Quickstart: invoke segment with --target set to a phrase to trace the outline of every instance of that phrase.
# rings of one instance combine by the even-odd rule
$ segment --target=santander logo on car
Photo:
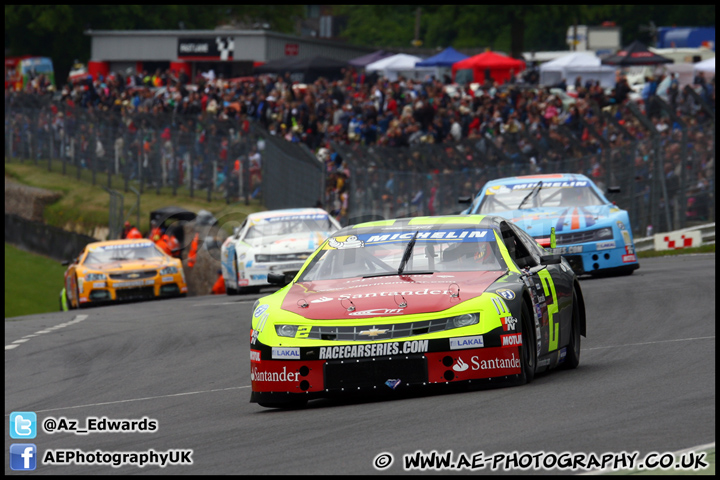
[[[464,301],[481,295],[495,280],[501,272],[455,272],[452,280],[429,275],[413,277],[412,281],[404,280],[397,276],[371,278],[307,282],[293,285],[288,292],[283,301],[282,309],[299,314],[307,318],[320,320],[353,317],[392,316],[441,311],[457,304],[457,299],[451,295],[452,285],[460,285],[460,301]]]

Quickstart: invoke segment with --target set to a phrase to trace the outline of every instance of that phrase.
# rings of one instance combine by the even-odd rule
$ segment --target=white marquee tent
[[[601,64],[601,59],[591,52],[569,52],[568,54],[556,59],[540,65],[540,85],[553,85],[559,83],[561,79],[565,79],[567,84],[574,84],[576,77],[581,77],[582,84],[584,85],[586,81],[599,81],[601,86],[605,88],[612,88],[615,84],[615,76],[616,68],[614,67]]]
[[[694,64],[694,69],[696,72],[698,71],[715,73],[715,57]]]
[[[406,78],[417,80],[423,80],[428,75],[436,75],[436,67],[415,67],[416,63],[422,61],[422,58],[416,56],[405,54],[397,54],[390,57],[387,57],[367,65],[365,68],[367,72],[375,71],[392,81],[397,80],[399,74]]]

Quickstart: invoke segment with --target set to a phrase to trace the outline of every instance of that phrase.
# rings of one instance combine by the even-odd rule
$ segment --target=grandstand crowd
[[[566,156],[596,155],[602,148],[621,148],[650,137],[647,129],[635,114],[628,112],[630,102],[653,123],[662,136],[668,177],[680,176],[683,163],[680,154],[680,130],[685,129],[687,145],[701,166],[692,170],[697,189],[708,189],[714,176],[714,119],[709,133],[710,114],[699,105],[698,97],[715,112],[715,78],[707,79],[700,73],[691,85],[697,96],[680,87],[674,77],[662,99],[670,107],[664,111],[651,100],[663,76],[646,78],[646,86],[636,93],[619,70],[614,88],[605,89],[595,82],[575,81],[568,95],[564,78],[557,90],[528,83],[520,76],[503,85],[490,81],[482,85],[460,86],[431,77],[421,82],[401,77],[396,82],[348,68],[340,81],[321,78],[310,84],[293,84],[289,75],[258,75],[228,80],[201,73],[194,80],[170,71],[113,73],[104,78],[85,77],[56,89],[41,76],[34,79],[22,94],[52,99],[54,119],[48,120],[56,124],[63,111],[89,111],[115,113],[128,128],[138,128],[130,119],[155,117],[172,120],[172,124],[160,126],[160,142],[178,138],[185,135],[200,143],[215,135],[214,121],[231,121],[247,132],[249,122],[260,125],[270,133],[291,142],[303,142],[325,162],[333,183],[330,189],[347,189],[347,175],[331,175],[343,171],[343,162],[334,145],[355,145],[399,148],[438,144],[449,148],[461,141],[490,140],[511,158],[532,162],[531,172],[542,172],[542,163]],[[645,167],[651,148],[649,143],[639,143],[635,153],[638,175],[650,174]],[[602,159],[582,173],[602,178]],[[210,156],[220,156],[229,139],[224,136]],[[254,150],[255,179],[259,181],[260,155]],[[460,170],[469,166],[461,154],[457,162],[449,167]],[[17,94],[6,90],[6,112]],[[548,141],[562,148],[539,148]],[[204,176],[202,167],[193,175]]]

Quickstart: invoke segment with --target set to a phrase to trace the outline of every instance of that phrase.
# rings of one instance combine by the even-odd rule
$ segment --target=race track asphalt
[[[155,419],[157,431],[140,433],[46,433],[41,428],[35,440],[15,440],[6,434],[5,473],[11,475],[9,452],[12,443],[34,443],[41,457],[64,448],[91,452],[164,452],[171,449],[192,449],[192,465],[153,466],[65,465],[38,464],[36,474],[345,474],[404,473],[404,455],[430,452],[492,456],[501,452],[639,453],[640,458],[651,452],[671,452],[715,442],[715,256],[706,254],[645,259],[632,276],[581,280],[588,311],[588,336],[582,339],[581,365],[574,371],[556,371],[538,376],[531,385],[447,394],[424,395],[394,400],[312,400],[306,409],[286,411],[266,409],[250,403],[249,336],[251,307],[260,295],[196,297],[104,307],[9,319],[5,320],[5,429],[9,433],[11,412],[36,412],[39,425],[49,418],[75,420],[82,427],[89,417],[116,419]],[[379,471],[372,464],[380,453],[388,453],[394,458],[389,468]],[[534,473],[530,470],[502,470],[509,473]],[[476,473],[494,473],[488,467]]]

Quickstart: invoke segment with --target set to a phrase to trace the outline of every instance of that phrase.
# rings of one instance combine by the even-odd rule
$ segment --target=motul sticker
[[[624,255],[621,257],[623,262],[624,263],[628,263],[635,262],[636,260],[636,256],[633,254],[629,255]]]
[[[522,337],[520,333],[515,334],[501,335],[501,347],[511,347],[518,346],[522,345]]]

